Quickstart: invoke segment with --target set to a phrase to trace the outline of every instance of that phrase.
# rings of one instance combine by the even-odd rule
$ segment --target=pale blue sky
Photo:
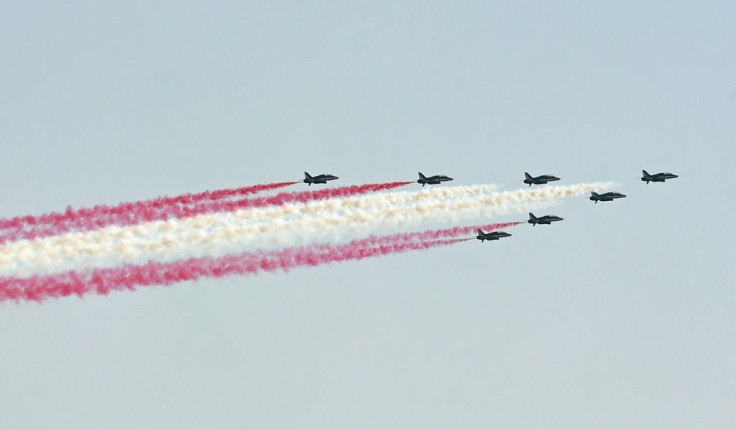
[[[297,271],[150,288],[103,297],[70,298],[41,304],[0,303],[0,428],[368,428],[663,429],[730,428],[736,420],[736,281],[731,174],[736,153],[736,5],[729,1],[573,2],[268,2],[63,2],[5,2],[0,11],[0,139],[2,143],[0,217],[203,190],[301,178],[303,170],[335,173],[343,185],[414,178],[417,172],[450,174],[457,184],[495,183],[506,189],[520,187],[524,172],[557,174],[566,183],[613,180],[629,198],[596,206],[582,197],[553,210],[566,221],[550,226],[517,226],[511,238],[493,243],[470,242],[442,249]],[[647,186],[637,180],[641,169],[680,173],[680,179]]]

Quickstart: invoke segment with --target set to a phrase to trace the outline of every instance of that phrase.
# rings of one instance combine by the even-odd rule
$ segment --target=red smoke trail
[[[199,258],[167,263],[151,262],[141,265],[128,265],[120,267],[96,269],[80,273],[73,271],[47,276],[35,276],[28,278],[10,278],[0,279],[0,301],[13,300],[17,302],[22,300],[41,301],[52,298],[74,295],[82,296],[90,293],[107,294],[111,291],[128,289],[133,290],[138,286],[169,285],[177,282],[196,280],[202,278],[217,278],[232,275],[254,274],[263,271],[289,270],[298,267],[313,266],[349,260],[355,260],[415,250],[420,250],[449,245],[466,240],[457,239],[410,242],[394,242],[378,240],[381,244],[376,244],[376,238],[370,238],[357,240],[341,245],[320,244],[307,247],[288,248],[276,251],[266,251],[227,256],[219,258]]]
[[[525,222],[508,222],[506,223],[499,223],[471,226],[465,226],[419,232],[404,233],[382,236],[371,236],[362,240],[373,245],[381,245],[387,243],[399,242],[422,241],[434,240],[446,238],[453,238],[464,234],[475,233],[478,228],[488,232],[518,225]],[[467,239],[458,239],[464,241]]]
[[[409,236],[414,237],[418,236],[423,240],[437,239],[451,237],[456,237],[460,235],[474,233],[479,229],[483,230],[486,232],[497,230],[526,223],[525,222],[514,222],[498,223],[473,226],[464,226],[417,233],[410,233],[402,234],[403,237]]]
[[[119,223],[125,225],[155,219],[165,219],[180,206],[192,205],[215,201],[227,198],[243,196],[290,186],[299,182],[281,182],[195,193],[189,193],[171,197],[163,197],[147,200],[123,203],[111,206],[107,205],[98,205],[91,208],[74,209],[69,206],[65,212],[54,212],[37,216],[25,216],[6,219],[0,219],[0,229],[16,231],[0,235],[0,243],[21,239],[28,239],[58,234],[74,230],[89,230]]]
[[[88,231],[112,225],[130,225],[158,220],[189,217],[208,213],[219,212],[297,202],[305,202],[336,197],[343,197],[391,189],[410,184],[413,182],[397,182],[340,187],[316,191],[294,192],[281,193],[274,196],[228,201],[221,200],[229,197],[245,195],[292,185],[297,182],[284,182],[232,189],[228,189],[128,203],[111,206],[102,205],[87,209],[74,210],[69,207],[65,213],[51,213],[36,217],[32,216],[18,217],[0,221],[0,228],[17,230],[0,235],[0,243],[22,239],[30,239],[50,236],[72,231]]]
[[[269,206],[279,206],[290,203],[305,203],[311,201],[321,200],[359,195],[368,193],[393,189],[414,183],[410,181],[396,182],[339,187],[315,191],[291,192],[285,192],[272,196],[238,200],[207,203],[189,208],[182,208],[178,214],[177,218],[181,218],[194,216],[202,214],[218,212],[227,212],[236,210],[262,207]]]
[[[353,244],[360,247],[390,247],[396,244],[422,244],[440,242],[449,244],[473,240],[475,238],[455,239],[458,236],[470,233],[475,233],[476,229],[481,229],[487,232],[518,225],[525,222],[509,222],[505,223],[498,223],[473,226],[465,226],[419,232],[391,234],[393,235],[377,236],[373,235],[366,238],[350,242],[348,245]]]
[[[472,238],[458,239],[446,239],[473,232],[479,228],[487,231],[491,231],[522,224],[522,221],[474,226],[467,226],[383,236],[373,236],[352,241],[342,245],[318,244],[307,247],[296,247],[273,251],[265,251],[226,256],[219,258],[198,258],[166,263],[152,262],[141,265],[127,265],[115,268],[104,268],[81,272],[72,271],[48,276],[35,276],[28,278],[0,278],[0,301],[9,300],[19,301],[24,300],[41,301],[51,298],[75,295],[81,296],[92,293],[105,294],[115,290],[134,289],[139,286],[168,285],[182,281],[196,280],[204,277],[217,278],[232,275],[254,274],[263,271],[289,270],[297,267],[316,266],[329,263],[373,257],[408,251],[425,249],[472,240]]]

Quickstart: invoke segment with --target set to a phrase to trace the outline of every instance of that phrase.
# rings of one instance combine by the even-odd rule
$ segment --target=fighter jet
[[[564,220],[561,217],[553,215],[547,215],[539,217],[534,216],[532,213],[529,213],[529,218],[528,222],[534,226],[537,224],[550,224],[553,222]]]
[[[427,177],[420,172],[418,172],[419,178],[417,182],[423,186],[427,184],[439,184],[442,182],[454,180],[451,177],[443,175],[436,175]]]
[[[676,178],[679,176],[669,172],[658,173],[651,175],[645,170],[642,170],[642,176],[641,180],[646,182],[647,184],[651,181],[652,182],[665,182],[665,180],[670,179]]]
[[[528,172],[525,172],[525,178],[523,182],[530,185],[535,184],[547,184],[548,182],[560,180],[561,179],[557,177],[552,175],[541,175],[536,177],[532,177]]]
[[[591,192],[590,200],[596,203],[599,201],[611,201],[615,199],[622,198],[626,197],[626,195],[616,192],[610,192],[599,194],[595,192]]]
[[[482,242],[486,240],[498,240],[502,237],[508,237],[512,235],[502,231],[496,231],[485,233],[479,229],[477,231],[478,234],[476,238]]]
[[[308,184],[309,187],[312,184],[325,184],[329,181],[339,179],[338,177],[330,174],[322,174],[315,176],[311,176],[308,172],[304,172],[305,177],[303,182]]]

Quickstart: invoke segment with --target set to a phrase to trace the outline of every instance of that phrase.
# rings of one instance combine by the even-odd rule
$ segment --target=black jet
[[[316,176],[312,176],[308,173],[304,171],[305,178],[303,182],[311,186],[311,184],[325,184],[329,181],[339,179],[338,177],[330,174],[321,174]]]
[[[561,217],[553,215],[547,215],[539,217],[534,216],[532,213],[529,213],[529,218],[528,222],[534,226],[537,224],[550,224],[553,222],[564,220]]]
[[[486,240],[498,240],[503,237],[508,237],[512,235],[502,231],[497,231],[486,233],[479,229],[477,231],[478,234],[476,238],[482,242]]]
[[[664,182],[668,179],[678,178],[678,175],[668,172],[663,172],[650,175],[646,170],[642,170],[642,176],[641,180],[646,182],[647,184],[650,182]]]
[[[615,199],[622,198],[626,197],[626,195],[616,192],[610,192],[599,194],[595,192],[591,192],[590,200],[596,203],[599,201],[611,201]]]
[[[454,180],[451,177],[443,175],[436,175],[427,177],[420,172],[418,172],[419,178],[416,183],[419,183],[423,186],[427,184],[439,184],[442,182]]]
[[[523,182],[530,185],[535,184],[547,184],[548,182],[561,180],[557,177],[552,175],[541,175],[536,177],[532,177],[528,172],[525,172],[525,178]]]

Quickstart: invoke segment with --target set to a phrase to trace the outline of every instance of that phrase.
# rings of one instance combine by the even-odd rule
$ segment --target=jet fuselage
[[[536,177],[532,177],[528,172],[525,172],[525,178],[523,182],[530,186],[533,184],[547,184],[548,182],[560,180],[560,178],[552,175],[541,175]]]
[[[649,174],[646,170],[642,170],[642,175],[641,180],[647,183],[652,182],[664,182],[668,179],[673,179],[679,176],[669,172],[664,172],[653,174]]]
[[[502,231],[497,231],[486,233],[479,229],[478,228],[476,239],[483,241],[488,240],[498,240],[503,237],[508,237],[512,235]]]
[[[309,175],[307,172],[304,172],[305,177],[303,181],[309,185],[314,184],[325,184],[329,181],[339,179],[338,177],[330,174],[322,174],[314,176]]]
[[[590,200],[596,203],[599,201],[612,201],[612,200],[626,197],[626,195],[616,192],[610,192],[599,194],[595,192],[591,192]]]
[[[552,215],[547,215],[539,217],[534,216],[532,213],[529,213],[529,218],[528,222],[534,226],[537,224],[550,224],[554,222],[563,220],[564,218],[558,216]]]
[[[420,172],[418,172],[419,178],[416,183],[420,183],[423,186],[427,184],[431,184],[432,185],[447,181],[451,181],[454,179],[445,175],[436,175],[427,177]]]

